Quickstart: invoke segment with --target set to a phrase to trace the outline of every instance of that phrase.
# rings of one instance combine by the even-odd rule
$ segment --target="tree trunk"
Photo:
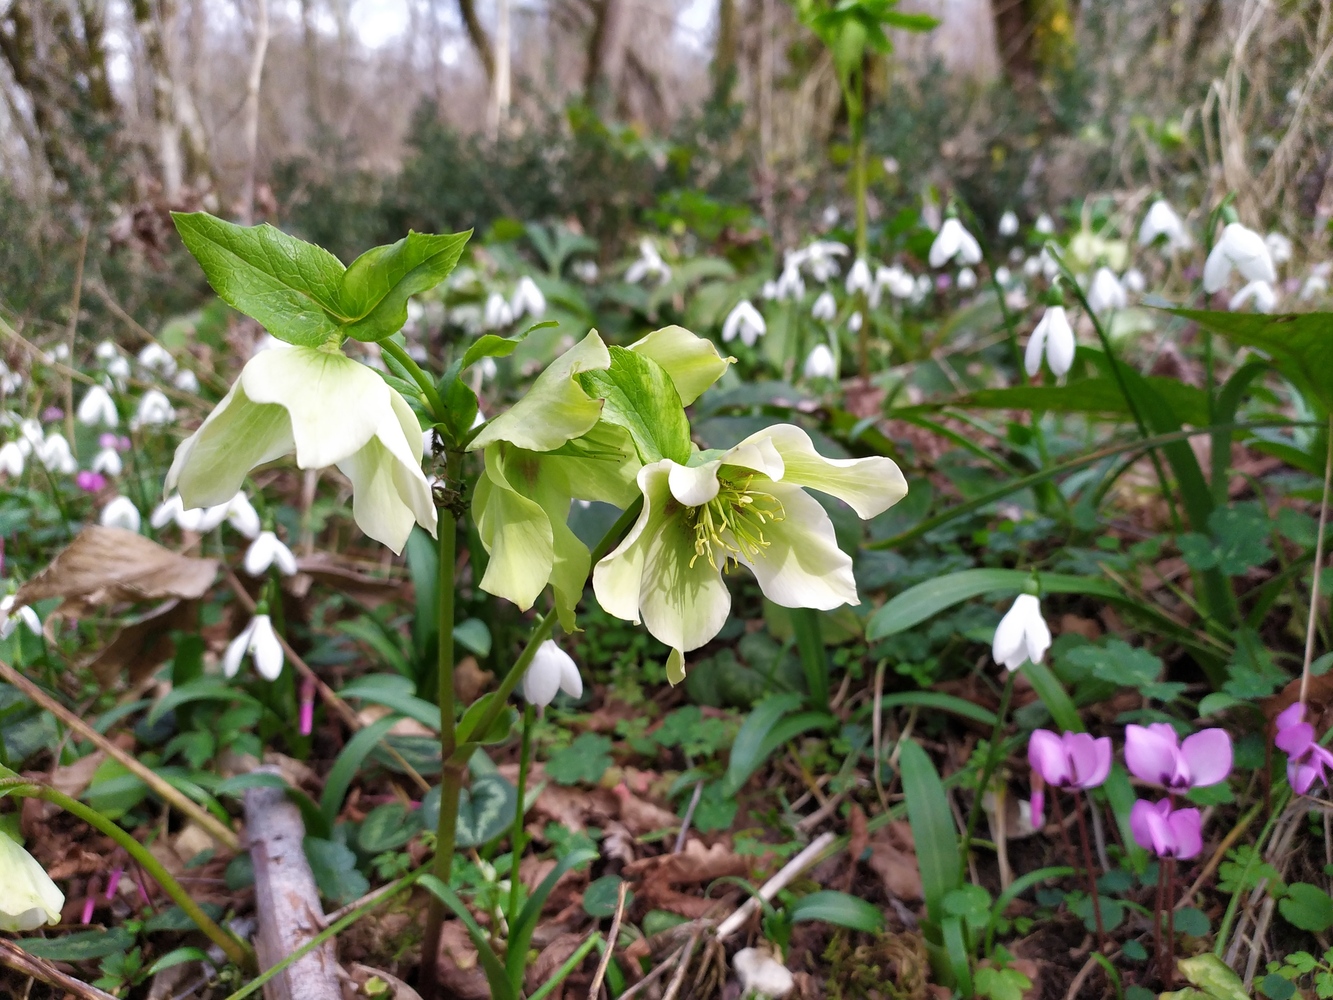
[[[596,4],[593,30],[590,38],[585,79],[585,100],[592,106],[604,112],[614,112],[625,65],[625,35],[628,22],[628,8],[626,0],[601,0]]]
[[[154,112],[158,133],[158,153],[163,191],[168,200],[178,197],[186,184],[207,183],[210,172],[206,137],[195,105],[187,91],[178,83],[169,48],[168,35],[176,15],[175,0],[156,0],[156,11],[151,0],[133,0],[133,12],[148,61],[152,87]]]
[[[241,200],[241,214],[243,223],[247,225],[254,223],[255,184],[261,84],[264,65],[270,34],[268,0],[255,0],[255,35],[247,82],[244,125],[244,132],[247,160]]]
[[[719,20],[717,40],[711,67],[713,101],[721,103],[728,101],[735,82],[736,76],[740,18],[738,7],[739,0],[720,0],[718,16]]]
[[[494,81],[496,72],[495,59],[484,27],[479,20],[474,0],[458,0],[459,9],[468,36],[482,64],[488,84]]]

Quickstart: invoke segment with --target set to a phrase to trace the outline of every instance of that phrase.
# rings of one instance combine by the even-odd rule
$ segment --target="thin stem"
[[[1167,990],[1172,989],[1175,979],[1174,903],[1175,893],[1175,857],[1166,859],[1166,895],[1164,901],[1167,919],[1166,950],[1166,966],[1163,970],[1164,985]]]
[[[1079,830],[1085,869],[1100,947],[1104,952],[1108,950],[1108,941],[1101,914],[1087,825],[1083,812],[1075,799],[1075,811]],[[1091,796],[1085,793],[1089,808],[1094,808]]]
[[[1014,687],[1015,671],[1006,671],[1006,679],[1003,688],[994,726],[982,771],[969,811],[962,847],[962,857],[965,861],[970,853],[972,841],[982,808],[982,802],[994,771],[999,762],[999,748]]]
[[[1319,518],[1315,560],[1312,577],[1312,586],[1299,699],[1302,704],[1306,701],[1313,657],[1318,607],[1320,595],[1320,578],[1324,555],[1324,540],[1330,496],[1330,481],[1333,476],[1333,414],[1330,414],[1327,430],[1327,446],[1325,471]]]
[[[526,838],[524,831],[525,803],[531,756],[531,736],[535,718],[535,707],[530,703],[525,705],[523,716],[517,789],[517,806],[511,834],[511,886],[507,917],[509,926],[513,927],[519,914],[521,885],[520,872],[520,861]]]
[[[1065,849],[1066,857],[1072,869],[1077,870],[1079,866],[1076,853],[1069,835],[1058,791],[1052,787],[1051,792],[1052,810],[1055,816],[1056,825],[1060,832],[1061,838]]]
[[[1162,940],[1162,916],[1165,894],[1165,876],[1166,868],[1165,861],[1159,857],[1158,866],[1158,875],[1154,916],[1154,958],[1157,966],[1159,978],[1165,986],[1166,977],[1164,967]]]
[[[429,375],[419,367],[402,346],[390,340],[380,341],[381,352],[387,354],[407,372],[420,389],[423,398],[436,420],[443,419],[445,408],[437,390]]]

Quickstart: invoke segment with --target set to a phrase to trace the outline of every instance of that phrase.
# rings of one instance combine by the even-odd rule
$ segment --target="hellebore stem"
[[[1076,799],[1075,806],[1084,862],[1099,944],[1104,952],[1108,950],[1108,941],[1101,914],[1086,819]],[[1095,808],[1091,795],[1085,792],[1089,808]]]
[[[379,342],[382,353],[387,354],[409,374],[418,387],[435,420],[443,420],[446,412],[441,398],[432,380],[408,354],[402,346],[387,339]]]
[[[517,807],[511,834],[511,886],[507,917],[509,926],[513,927],[518,917],[521,899],[520,861],[526,838],[524,831],[525,803],[531,756],[531,734],[535,717],[535,707],[530,703],[525,705],[522,722],[519,768],[517,784]]]
[[[989,786],[990,781],[999,762],[999,747],[1013,691],[1015,672],[1006,670],[1006,679],[1002,691],[995,722],[982,771],[969,811],[962,846],[962,858],[965,863],[970,853],[971,845],[982,808],[982,803]]]

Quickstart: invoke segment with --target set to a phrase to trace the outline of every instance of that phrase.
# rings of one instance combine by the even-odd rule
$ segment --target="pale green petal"
[[[672,463],[669,474],[669,482],[671,494],[678,502],[693,507],[702,506],[716,497],[720,488],[717,474],[721,463],[715,460],[695,467],[687,467]]]
[[[592,331],[584,339],[554,361],[537,379],[525,395],[508,410],[491,420],[468,445],[469,450],[476,450],[502,440],[530,451],[542,452],[551,451],[589,431],[600,418],[603,402],[599,399],[591,399],[574,378],[578,372],[605,369],[610,366],[610,353],[596,332]]]
[[[37,861],[21,845],[0,831],[0,931],[24,933],[35,930],[44,925],[58,923],[65,900],[64,895]]]
[[[765,488],[784,505],[784,518],[764,526],[764,537],[770,544],[759,554],[752,557],[743,553],[738,557],[755,575],[765,596],[782,607],[829,610],[848,604],[859,604],[850,558],[838,547],[832,523],[823,507],[799,487],[783,483],[774,483]]]
[[[816,452],[808,435],[801,428],[788,424],[779,424],[764,430],[781,456],[786,470],[780,479],[786,483],[814,489],[841,499],[854,509],[862,519],[868,519],[882,512],[903,498],[908,491],[906,481],[896,462],[886,457],[837,460],[824,458]]]
[[[391,415],[381,422],[376,438],[391,454],[394,462],[393,481],[401,499],[412,512],[416,521],[434,537],[437,533],[437,512],[429,483],[421,468],[423,441],[419,423],[410,408],[397,392],[390,390]]]
[[[247,396],[256,403],[273,403],[285,407],[290,416],[298,466],[304,469],[316,469],[338,464],[364,447],[378,431],[381,422],[392,411],[389,387],[376,372],[338,352],[297,346],[260,352],[247,363],[239,379]]]
[[[389,398],[392,410],[401,428],[410,452],[419,468],[424,454],[424,445],[423,430],[415,413],[400,393],[390,387]]]
[[[529,453],[540,458],[539,478],[554,477],[571,498],[609,503],[622,509],[627,507],[640,495],[636,480],[641,463],[628,432],[621,426],[599,421],[591,431],[555,452]]]
[[[785,465],[782,456],[769,437],[769,428],[752,435],[721,455],[717,460],[721,465],[747,468],[760,473],[775,481],[784,479]]]
[[[550,576],[555,599],[555,604],[562,628],[567,633],[575,632],[575,610],[582,599],[591,566],[591,555],[588,549],[569,527],[566,521],[557,516],[552,516],[548,508],[549,522],[552,528],[554,561]],[[566,501],[565,508],[567,517],[568,505]]]
[[[389,449],[380,438],[375,437],[358,451],[337,463],[337,468],[352,481],[353,489],[353,518],[367,536],[384,544],[397,554],[401,553],[416,519],[415,513],[400,494],[396,473],[401,467]]]
[[[641,620],[639,607],[644,563],[650,537],[661,529],[664,509],[670,500],[668,477],[672,463],[666,459],[641,468],[636,480],[643,495],[643,507],[633,526],[619,545],[599,562],[593,571],[594,592],[600,606],[608,613],[616,617],[639,624]]]
[[[550,579],[555,559],[552,523],[541,505],[517,493],[505,478],[505,470],[497,455],[488,449],[486,468],[475,490],[472,509],[482,543],[490,555],[486,571],[480,583],[481,589],[511,601],[524,611],[531,607]]]
[[[667,678],[670,684],[674,686],[684,681],[686,676],[682,650],[672,649],[666,662],[665,669]]]
[[[679,326],[673,325],[654,331],[630,346],[629,350],[642,354],[659,364],[670,376],[680,397],[682,405],[689,405],[720,378],[735,358],[722,358],[713,343]]]
[[[291,452],[294,446],[290,421],[286,409],[277,405],[253,403],[247,396],[239,379],[196,431],[179,445],[165,483],[165,491],[179,490],[185,509],[214,506],[227,502],[240,490],[245,478],[252,469]]]
[[[660,530],[648,537],[643,564],[642,588],[640,598],[642,620],[649,632],[668,646],[685,651],[697,648],[712,640],[726,623],[731,604],[731,595],[719,571],[703,556],[696,558],[693,529],[686,523],[686,509],[677,507],[662,520]]]

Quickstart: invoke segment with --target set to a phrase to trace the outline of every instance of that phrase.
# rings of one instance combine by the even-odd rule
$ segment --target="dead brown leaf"
[[[563,933],[558,936],[541,951],[536,961],[526,970],[525,981],[529,995],[551,979],[556,971],[572,956],[584,939],[585,935],[574,933]],[[557,991],[551,995],[556,998],[561,994]]]
[[[880,878],[887,892],[900,899],[915,901],[923,898],[921,877],[909,825],[904,821],[896,821],[876,832],[870,843],[871,854],[868,863]]]
[[[495,679],[493,674],[480,668],[475,658],[467,655],[455,666],[454,687],[456,696],[462,704],[472,704],[491,686]]]
[[[706,846],[698,838],[690,838],[680,853],[640,859],[624,867],[626,876],[659,881],[669,885],[688,885],[709,882],[725,876],[741,876],[748,873],[749,865],[745,858],[733,853],[722,843]]]
[[[196,599],[202,597],[214,582],[219,568],[216,560],[191,557],[174,552],[143,536],[123,529],[93,525],[87,527],[53,559],[50,565],[21,587],[16,597],[16,604],[30,604],[57,597],[86,605],[171,599]]]
[[[170,600],[126,624],[109,644],[102,649],[87,665],[102,686],[109,687],[123,671],[128,671],[128,682],[132,687],[149,676],[176,653],[171,633],[178,630],[192,632],[197,630],[197,601]]]
[[[461,1000],[490,1000],[490,990],[484,973],[479,964],[477,952],[470,939],[466,929],[460,921],[446,921],[441,928],[440,957],[439,968],[440,982],[446,994]]]

